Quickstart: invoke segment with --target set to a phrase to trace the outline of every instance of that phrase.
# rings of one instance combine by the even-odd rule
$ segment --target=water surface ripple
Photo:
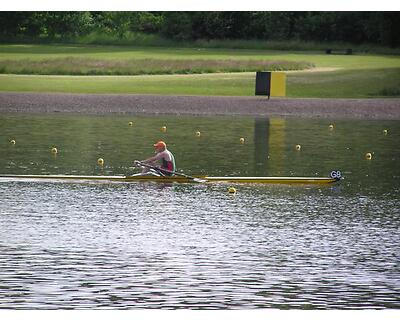
[[[378,200],[371,202],[350,197],[345,203],[335,195],[335,188],[303,190],[296,187],[258,187],[258,197],[254,197],[254,187],[242,187],[240,195],[229,196],[223,186],[168,186],[128,184],[34,184],[14,182],[0,185],[0,193],[4,196],[1,207],[0,266],[0,308],[7,308],[200,308],[210,309],[229,308],[359,308],[399,308],[399,212],[382,213],[381,206],[386,206]]]
[[[132,119],[125,116],[29,115],[4,115],[0,116],[0,174],[67,174],[102,175],[130,174],[131,161],[148,157],[156,140],[164,139],[175,154],[179,168],[188,174],[259,176],[327,176],[332,169],[342,169],[345,179],[335,186],[235,185],[236,195],[228,194],[226,184],[217,184],[93,183],[0,180],[0,309],[135,309],[146,308],[181,309],[242,309],[265,308],[294,309],[400,309],[400,172],[399,161],[400,121],[379,122],[336,120],[334,130],[330,130],[328,120],[267,119],[208,117],[145,117]],[[50,153],[51,146],[57,146],[59,152],[56,157]],[[97,166],[99,156],[105,159],[104,167]],[[365,152],[372,152],[372,161],[365,160]],[[239,144],[239,137],[245,137],[245,144]],[[200,138],[194,134],[196,130],[202,131]],[[382,129],[388,129],[389,134],[383,136]],[[301,143],[301,152],[293,147]],[[165,124],[168,132],[159,131]],[[16,139],[13,145],[6,139]]]

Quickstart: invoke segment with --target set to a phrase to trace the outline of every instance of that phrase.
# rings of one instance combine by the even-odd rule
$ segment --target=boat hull
[[[208,183],[232,183],[247,184],[251,183],[262,184],[330,184],[339,181],[339,179],[324,177],[219,177],[195,176],[196,180],[190,178],[178,176],[168,177],[162,177],[147,175],[121,176],[96,176],[74,175],[0,175],[0,178],[4,179],[19,180],[35,180],[58,181],[72,180],[79,181],[98,181],[131,182],[147,182],[170,183],[197,183],[201,182]]]

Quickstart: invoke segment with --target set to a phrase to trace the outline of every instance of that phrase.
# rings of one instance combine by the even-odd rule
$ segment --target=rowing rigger
[[[139,174],[130,176],[98,176],[76,175],[16,175],[6,174],[0,175],[0,179],[15,180],[35,180],[58,181],[70,180],[83,181],[99,181],[122,182],[137,182],[180,183],[249,183],[272,184],[331,184],[341,180],[341,175],[340,171],[332,171],[329,177],[234,177],[200,176],[165,176],[143,175]]]

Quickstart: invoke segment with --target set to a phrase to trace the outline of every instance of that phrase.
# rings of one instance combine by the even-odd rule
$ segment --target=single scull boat
[[[76,175],[20,175],[4,174],[0,175],[0,179],[15,180],[44,180],[48,181],[63,180],[98,181],[135,182],[149,182],[170,183],[174,182],[181,183],[191,183],[195,182],[200,183],[252,183],[275,184],[329,184],[337,182],[341,179],[341,175],[339,171],[332,171],[330,177],[234,177],[200,176],[166,176],[144,175],[139,174],[130,176],[98,176]]]

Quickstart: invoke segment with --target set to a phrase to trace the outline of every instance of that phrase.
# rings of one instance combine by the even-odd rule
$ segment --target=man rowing
[[[167,176],[172,176],[174,171],[176,171],[175,159],[172,153],[167,149],[167,144],[163,141],[159,141],[154,144],[155,150],[156,155],[145,160],[139,161],[135,160],[134,163],[140,166],[141,163],[147,165],[151,166],[155,166],[155,170],[156,168],[162,169],[157,172]],[[148,167],[143,167],[142,174],[150,171],[151,169]]]

